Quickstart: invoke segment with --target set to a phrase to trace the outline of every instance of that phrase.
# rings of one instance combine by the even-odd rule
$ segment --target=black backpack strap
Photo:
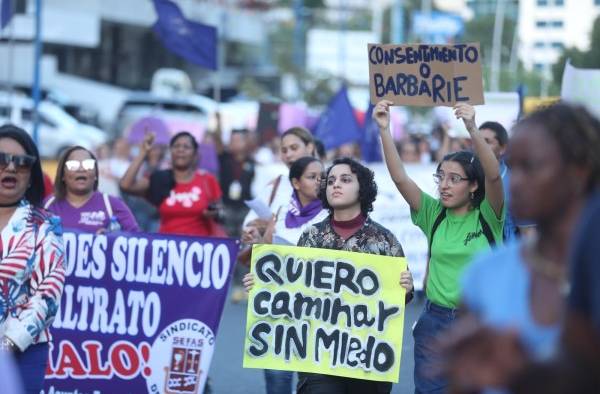
[[[432,243],[434,235],[437,230],[437,229],[443,220],[446,216],[446,208],[444,207],[443,206],[440,212],[436,218],[433,224],[429,240],[428,251],[428,259],[432,258],[431,257],[431,251]]]
[[[494,247],[496,243],[496,241],[490,228],[489,225],[482,215],[481,210],[479,213],[479,219],[482,229],[482,231],[488,242],[490,246],[490,247]]]
[[[428,277],[429,267],[431,256],[431,250],[433,238],[436,231],[439,226],[443,220],[446,216],[446,208],[442,207],[441,211],[436,218],[433,224],[431,232],[429,239],[428,252],[428,257],[426,265],[426,269],[423,282],[423,291],[426,291],[426,286]]]

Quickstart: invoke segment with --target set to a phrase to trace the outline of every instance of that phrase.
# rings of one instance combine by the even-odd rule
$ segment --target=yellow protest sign
[[[473,105],[484,104],[482,72],[481,67],[481,54],[478,43],[468,43],[464,44],[438,45],[420,44],[392,45],[368,44],[368,51],[370,82],[370,97],[373,104],[383,99],[391,100],[395,105],[428,106],[452,106],[459,102],[465,102]]]
[[[407,268],[405,258],[323,249],[273,245],[253,245],[251,271],[254,275],[255,284],[249,295],[243,367],[275,369],[325,374],[369,380],[398,382],[403,330],[405,291],[399,284],[401,272]]]

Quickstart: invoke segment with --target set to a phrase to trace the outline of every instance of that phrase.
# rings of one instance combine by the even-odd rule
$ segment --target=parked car
[[[207,128],[209,119],[218,108],[218,104],[210,98],[198,95],[191,95],[168,97],[147,92],[138,92],[129,96],[122,104],[113,127],[113,132],[115,136],[126,136],[132,125],[139,119],[150,116],[163,119],[167,123],[175,122],[180,124],[193,123],[200,126],[203,130]]]
[[[44,99],[39,106],[38,148],[42,157],[52,159],[57,158],[63,150],[73,145],[80,145],[91,150],[108,141],[107,133],[96,127],[80,123],[60,107]],[[33,134],[34,110],[34,104],[31,98],[21,95],[0,93],[0,123],[12,123],[25,129],[28,133]]]

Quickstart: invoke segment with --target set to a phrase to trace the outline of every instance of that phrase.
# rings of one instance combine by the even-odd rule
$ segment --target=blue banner
[[[321,116],[313,132],[316,137],[321,140],[327,150],[333,149],[350,142],[360,142],[362,137],[362,131],[359,125],[348,97],[347,90],[345,86],[331,99],[326,109]]]
[[[44,393],[67,392],[106,394],[111,393],[202,393],[214,350],[215,340],[238,249],[236,241],[232,239],[184,237],[153,234],[133,234],[119,233],[106,235],[66,232],[64,236],[67,265],[67,277],[60,307],[51,329],[53,337]]]
[[[3,29],[9,23],[12,18],[14,10],[13,5],[13,0],[0,0],[0,29]]]
[[[172,52],[192,63],[214,70],[218,69],[217,60],[217,31],[215,27],[191,21],[185,18],[178,6],[170,0],[153,0],[158,19],[153,27],[154,32],[157,34],[165,47]]]

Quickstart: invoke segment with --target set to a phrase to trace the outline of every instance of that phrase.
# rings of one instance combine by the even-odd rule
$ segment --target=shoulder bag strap
[[[273,186],[269,199],[268,203],[269,207],[272,205],[274,199],[281,181],[282,175],[279,175],[275,180]]]
[[[48,199],[44,205],[44,209],[48,210],[49,207],[55,200],[56,199],[54,195],[52,196]]]

